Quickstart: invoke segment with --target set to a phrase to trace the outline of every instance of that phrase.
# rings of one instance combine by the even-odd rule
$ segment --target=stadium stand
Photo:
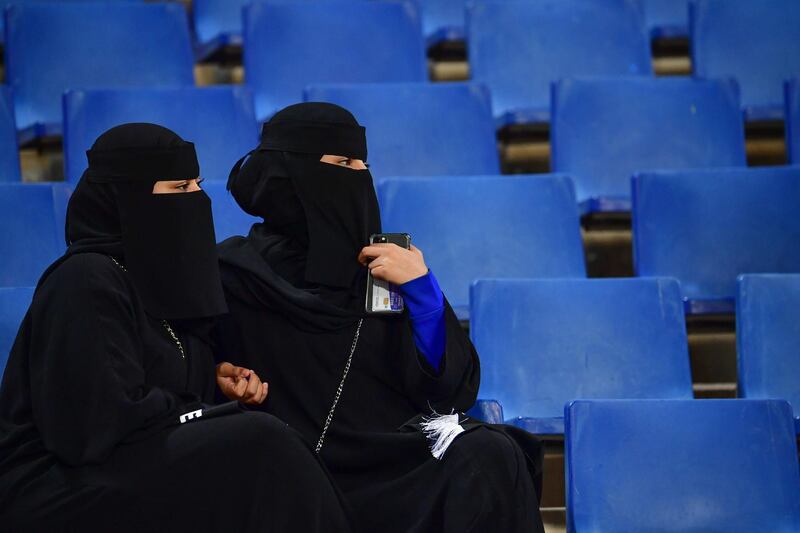
[[[304,87],[313,83],[348,83],[425,81],[427,77],[425,50],[419,15],[413,3],[351,1],[319,4],[288,4],[254,3],[244,9],[244,46],[243,57],[246,81],[255,91],[257,119],[267,119],[277,110],[302,99]]]
[[[427,40],[428,47],[444,41],[456,41],[465,39],[465,20],[467,0],[417,0],[421,11],[423,32]]]
[[[17,141],[17,133],[15,124],[13,103],[10,91],[7,87],[0,87],[0,182],[17,182],[21,181],[20,160]]]
[[[695,400],[681,401],[637,400],[601,401],[575,401],[566,409],[567,530],[573,532],[598,531],[696,531],[735,533],[800,531],[800,471],[790,406],[786,402],[771,400]]]
[[[469,288],[473,280],[481,278],[558,277],[585,277],[585,267],[576,205],[571,181],[566,176],[540,175],[536,176],[473,176],[410,178],[388,178],[377,183],[377,191],[380,204],[384,231],[409,233],[414,244],[427,254],[426,261],[459,318],[468,318]]]
[[[800,79],[797,78],[786,82],[785,87],[785,120],[786,150],[788,162],[795,165],[800,164]]]
[[[366,129],[371,170],[374,176],[419,176],[499,174],[500,166],[491,111],[490,97],[485,86],[474,84],[444,84],[411,83],[405,84],[312,85],[305,93],[305,100],[331,102],[349,109]]]
[[[800,247],[797,242],[800,226],[796,211],[800,201],[800,168],[784,167],[767,167],[756,169],[727,169],[645,172],[633,178],[633,240],[635,269],[638,276],[671,276],[680,280],[683,295],[687,300],[687,311],[692,314],[733,312],[737,275],[749,273],[785,273],[800,272]]]
[[[800,275],[763,274],[739,276],[738,283],[736,320],[737,324],[738,391],[739,397],[757,399],[782,399],[788,401],[793,407],[797,430],[800,434],[800,359],[798,355],[800,344],[800,327],[798,323],[798,310],[800,306]]]
[[[12,347],[22,320],[32,299],[33,293],[33,287],[15,288],[0,287],[0,379],[1,381],[9,353]]]
[[[635,0],[571,0],[505,1],[481,2],[469,6],[467,18],[469,57],[472,80],[488,84],[492,92],[494,112],[500,126],[522,123],[539,123],[549,121],[550,83],[566,77],[609,75],[648,75],[652,74],[649,40],[647,36],[639,3]]]
[[[226,180],[234,163],[258,144],[259,134],[258,124],[255,118],[252,94],[247,87],[220,86],[204,88],[84,90],[69,91],[64,98],[64,161],[66,181],[76,184],[87,165],[86,152],[101,133],[118,124],[129,122],[152,122],[165,126],[195,144],[200,165],[201,177],[212,180]]]
[[[17,126],[22,144],[40,137],[61,135],[61,95],[69,88],[98,88],[185,86],[193,86],[193,61],[187,16],[183,5],[175,3],[141,4],[135,2],[91,3],[67,3],[12,5],[6,12],[5,72],[6,82],[13,89]],[[143,38],[144,27],[148,38]]]
[[[566,173],[574,177],[578,199],[584,212],[611,211],[626,211],[630,209],[630,178],[636,171],[727,166],[746,166],[743,124],[735,84],[727,81],[695,81],[688,79],[650,79],[633,77],[627,78],[584,79],[561,80],[553,88],[551,139],[551,164],[553,171]]]
[[[226,190],[226,181],[206,181],[200,185],[211,199],[216,239],[220,242],[231,236],[242,235],[247,235],[252,224],[261,220],[246,213],[237,205],[231,194]]]
[[[481,357],[481,385],[479,397],[498,399],[508,422],[536,434],[564,434],[563,417],[565,403],[577,399],[691,399],[693,394],[683,306],[677,281],[669,279],[613,279],[598,280],[553,279],[549,280],[479,280],[472,286],[470,305],[471,337]]]
[[[4,258],[0,263],[0,287],[19,287],[35,285],[45,268],[65,251],[65,236],[64,232],[67,202],[71,192],[69,186],[61,183],[41,184],[1,183],[0,188],[0,256]]]
[[[741,101],[748,120],[764,120],[781,119],[783,113],[781,90],[784,80],[800,73],[800,3],[792,0],[699,0],[692,4],[690,12],[691,56],[695,76],[707,79],[732,76],[737,79],[741,88]]]
[[[667,38],[684,37],[688,35],[688,22],[689,0],[642,0],[645,16],[646,25],[650,32],[652,38]]]

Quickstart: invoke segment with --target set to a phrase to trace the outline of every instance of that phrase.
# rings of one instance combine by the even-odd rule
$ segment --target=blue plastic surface
[[[324,101],[338,104],[350,110],[366,130],[370,168],[373,176],[418,176],[499,174],[500,166],[488,92],[484,85],[472,84],[442,84],[409,83],[405,84],[381,84],[314,86],[305,91],[305,101]]]
[[[471,417],[491,424],[502,424],[504,421],[502,405],[495,400],[481,400],[479,399],[471,409],[466,414]]]
[[[650,75],[652,71],[649,40],[638,0],[521,0],[472,3],[468,9],[467,22],[471,79],[488,85],[492,92],[494,112],[500,126],[523,122],[547,122],[549,117],[550,83],[566,77],[605,75]]]
[[[426,178],[388,178],[377,183],[384,232],[409,232],[413,244],[423,251],[427,265],[434,273],[446,297],[461,319],[468,318],[469,288],[474,279],[482,278],[559,277],[586,277],[578,215],[571,182],[566,176],[547,175],[521,176],[440,177]]]
[[[220,86],[204,88],[142,89],[71,91],[64,96],[64,150],[65,180],[76,184],[87,165],[86,152],[98,136],[111,127],[128,122],[153,122],[172,129],[186,140],[195,143],[200,166],[201,177],[212,180],[226,180],[234,163],[258,144],[259,127],[255,118],[252,95],[248,88],[240,86]]]
[[[417,82],[427,80],[427,62],[419,15],[413,3],[349,1],[339,2],[286,4],[254,3],[244,9],[244,46],[243,57],[247,84],[253,88],[256,99],[256,114],[259,119],[267,119],[277,110],[301,100],[305,86],[316,83]]]
[[[0,182],[17,182],[21,181],[21,174],[17,138],[17,134],[15,125],[13,104],[10,91],[7,87],[3,86],[0,89]]]
[[[736,293],[736,277],[748,273],[785,273],[800,272],[800,219],[797,215],[797,207],[800,203],[800,168],[781,167],[699,170],[642,173],[633,179],[633,235],[634,265],[637,276],[671,276],[680,280],[684,297],[690,300],[734,300]]]
[[[221,45],[221,37],[225,40],[235,39],[236,35],[241,42],[243,8],[253,0],[192,0],[192,15],[195,37],[199,46],[203,47],[216,40]],[[201,58],[211,54],[216,49],[206,49]]]
[[[737,400],[690,400],[684,401],[610,400],[606,401],[576,401],[566,409],[565,459],[567,492],[567,531],[574,533],[593,532],[622,532],[787,533],[800,531],[800,470],[790,405],[781,401]]]
[[[692,399],[692,387],[684,313],[678,282],[668,279],[557,279],[553,280],[479,280],[473,285],[471,295],[471,337],[481,358],[480,398],[495,398],[502,403],[508,422],[537,434],[563,434],[563,412],[565,403],[577,399],[649,398]]]
[[[551,134],[551,168],[556,172],[566,172],[575,178],[578,201],[588,201],[599,198],[630,200],[630,178],[636,171],[746,165],[743,121],[739,107],[735,83],[723,81],[696,81],[678,78],[645,79],[633,78],[565,80],[554,86]]]
[[[688,36],[688,22],[689,0],[643,0],[643,5],[646,24],[651,33],[651,36],[657,38],[669,38],[684,37]]]
[[[745,398],[762,399],[782,399],[788,401],[793,407],[795,418],[800,423],[800,321],[797,314],[800,309],[800,274],[741,275],[738,280],[737,315],[738,395]]]
[[[66,206],[71,190],[66,184],[60,183],[12,184],[0,184],[0,270],[0,287],[11,287],[34,286],[45,268],[62,254],[66,248],[64,231],[66,214]]]
[[[0,288],[0,381],[2,378],[7,360],[23,318],[31,302],[33,294],[33,287],[25,287],[23,288]]]
[[[699,0],[692,4],[690,12],[691,56],[695,76],[705,78],[734,77],[738,80],[741,90],[741,102],[749,120],[764,120],[781,119],[783,114],[782,99],[782,85],[784,80],[800,73],[800,2],[793,0]]]
[[[416,0],[421,10],[423,32],[429,46],[445,41],[461,40],[465,38],[465,24],[467,0]]]
[[[6,40],[5,51],[6,81],[14,91],[17,129],[32,131],[34,135],[59,134],[62,118],[61,97],[63,92],[71,88],[99,88],[189,86],[194,84],[192,51],[187,18],[184,7],[177,3],[142,4],[136,2],[97,3],[77,3],[14,5],[6,11]]]
[[[254,217],[246,213],[241,209],[227,190],[225,181],[206,181],[201,186],[210,198],[212,203],[216,241],[220,242],[231,236],[242,235],[247,235],[253,223],[261,222],[262,219]]]
[[[787,158],[790,164],[800,164],[800,79],[794,79],[785,83],[785,122],[786,148]]]

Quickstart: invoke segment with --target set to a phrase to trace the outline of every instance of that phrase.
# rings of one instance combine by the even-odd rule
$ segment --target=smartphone
[[[369,272],[367,280],[367,287],[365,309],[368,314],[402,313],[404,309],[404,303],[397,286],[385,281],[376,280]],[[410,249],[411,243],[410,235],[406,233],[384,233],[380,234],[373,234],[370,238],[370,244],[377,244],[384,243],[395,244],[406,249]]]

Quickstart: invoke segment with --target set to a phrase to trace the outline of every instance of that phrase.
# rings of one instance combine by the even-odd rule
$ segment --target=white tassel
[[[426,436],[431,442],[431,452],[434,458],[440,460],[450,445],[459,435],[465,431],[463,427],[459,425],[458,418],[458,414],[442,415],[436,414],[430,417],[425,417],[421,425]]]

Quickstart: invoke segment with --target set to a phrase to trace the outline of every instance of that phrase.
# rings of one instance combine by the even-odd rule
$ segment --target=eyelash
[[[344,166],[351,166],[352,160],[353,159],[344,159],[340,161],[337,163],[341,165],[344,163],[343,167]],[[368,170],[370,168],[370,164],[366,163],[365,162],[365,166]]]
[[[182,185],[178,186],[178,189],[185,191],[190,186],[189,182],[187,182]],[[205,179],[206,178],[200,178],[196,180],[196,185],[197,183],[198,187],[202,184]]]

